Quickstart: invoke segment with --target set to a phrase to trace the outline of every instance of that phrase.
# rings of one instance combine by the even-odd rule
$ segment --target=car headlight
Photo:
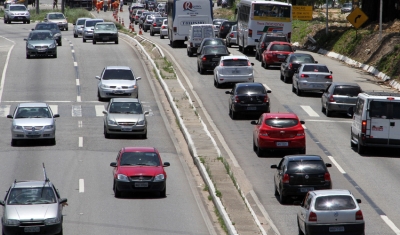
[[[21,126],[14,126],[13,129],[16,130],[22,130],[24,128]]]
[[[11,12],[10,15],[14,16],[13,15],[15,14]]]
[[[160,175],[156,175],[154,179],[154,182],[160,181],[164,181],[165,179],[165,175],[163,174],[158,174]]]
[[[54,44],[49,45],[50,50],[51,49],[56,47],[57,46],[53,43]]]
[[[35,49],[35,48],[32,44],[29,44],[28,43],[27,48],[31,49]]]
[[[62,35],[59,33],[57,33],[53,36],[56,37],[60,37]]]
[[[44,129],[53,129],[54,127],[54,125],[47,125],[47,127],[46,125]]]
[[[103,84],[102,83],[101,88],[110,88],[110,86],[108,85]]]
[[[138,120],[137,125],[145,125],[145,120],[144,119],[139,121]]]
[[[10,226],[19,226],[20,222],[21,221],[17,220],[16,220],[9,219],[5,220],[5,225]]]
[[[114,120],[108,119],[107,121],[108,125],[117,125],[117,124]]]
[[[56,224],[60,223],[60,219],[58,218],[47,218],[49,219],[45,219],[45,224],[48,225]]]
[[[118,180],[121,181],[129,182],[128,177],[127,176],[122,174],[118,174],[117,177]]]

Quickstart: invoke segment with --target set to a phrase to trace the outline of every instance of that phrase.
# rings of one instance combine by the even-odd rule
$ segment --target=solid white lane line
[[[73,50],[70,51],[73,53],[75,53],[75,51]]]
[[[7,57],[3,70],[1,79],[0,88],[0,102],[1,102],[3,91],[6,75],[6,73],[10,57],[11,53],[11,51],[12,51],[15,44],[16,43],[12,41],[10,42],[13,42],[13,44],[8,52]],[[3,38],[10,41],[10,40],[6,38],[2,37]]]
[[[0,108],[0,117],[6,117],[9,113],[10,115],[10,107],[12,106],[8,105],[1,105]]]
[[[78,121],[78,128],[82,128],[83,124],[83,122],[82,121]]]
[[[77,102],[81,102],[81,96],[77,96]]]
[[[79,193],[84,193],[84,179],[79,179]]]
[[[399,228],[397,228],[395,224],[385,215],[380,215],[384,222],[394,231],[396,235],[400,235],[400,231]]]
[[[328,156],[328,157],[332,163],[336,166],[341,173],[344,174],[346,173],[343,169],[336,161],[332,156]]]
[[[53,114],[54,116],[54,114],[58,114],[58,105],[49,105],[51,110],[52,110]]]
[[[341,123],[339,122],[344,123],[352,123],[352,121],[347,121],[331,120],[321,120],[323,119],[317,120],[312,120],[314,119],[307,120],[307,119],[303,121],[308,122],[330,122],[335,123],[333,122],[337,123]]]
[[[319,117],[319,115],[309,106],[305,106],[301,105],[301,108],[310,116],[315,117]]]
[[[266,84],[263,84],[263,85],[266,89],[267,90],[271,90],[272,91]]]
[[[96,116],[104,116],[103,112],[105,109],[104,105],[95,105]]]
[[[83,147],[83,137],[79,137],[78,145],[79,147]]]
[[[303,124],[302,125],[302,126],[306,131],[307,127]]]
[[[74,62],[74,66],[77,67],[78,66],[77,62]]]
[[[80,84],[79,79],[76,79],[76,86],[79,86]]]

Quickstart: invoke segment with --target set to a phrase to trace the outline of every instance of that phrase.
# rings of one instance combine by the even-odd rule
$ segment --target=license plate
[[[212,61],[219,61],[221,59],[219,58],[212,58]]]
[[[135,183],[135,187],[148,187],[148,183],[146,182],[142,183]]]
[[[311,187],[306,187],[308,188],[302,188],[301,187],[300,192],[306,193],[305,192],[313,191],[315,189]]]
[[[24,230],[24,232],[40,232],[40,227],[25,227]]]
[[[311,86],[314,88],[322,88],[323,86],[319,84],[315,84]]]
[[[247,107],[247,110],[256,110],[258,108],[254,107]]]
[[[238,70],[232,70],[232,74],[239,74],[241,72]]]
[[[287,57],[283,55],[278,55],[277,58],[281,59],[285,59]]]
[[[329,232],[344,232],[345,230],[343,226],[338,226],[340,227],[329,227]]]
[[[125,92],[123,91],[114,91],[114,94],[123,94]]]
[[[104,37],[103,40],[105,40],[105,41],[110,39],[108,38],[110,37]]]
[[[28,132],[27,135],[40,135],[40,133],[32,132]]]
[[[288,146],[288,142],[277,142],[276,145],[281,147],[282,146]]]
[[[132,128],[122,127],[121,126],[121,131],[132,131]]]

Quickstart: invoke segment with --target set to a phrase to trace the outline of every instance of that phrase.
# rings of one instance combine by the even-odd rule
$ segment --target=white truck
[[[214,26],[213,24],[195,24],[190,26],[188,37],[187,46],[187,56],[192,57],[194,52],[195,53],[196,53],[199,46],[204,38],[211,38],[215,37]]]

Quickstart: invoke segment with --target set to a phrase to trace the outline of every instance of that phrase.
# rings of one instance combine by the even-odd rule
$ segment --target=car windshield
[[[10,6],[10,11],[26,11],[27,10],[25,6]]]
[[[126,152],[122,154],[120,161],[120,165],[122,166],[135,165],[154,166],[160,166],[160,162],[159,158],[157,154],[153,152]]]
[[[53,38],[53,34],[52,36],[51,32],[32,32],[29,37],[29,40],[35,41],[48,40],[52,40]]]
[[[321,65],[305,65],[303,69],[303,72],[314,72],[329,73],[329,69],[325,66]]]
[[[113,24],[96,24],[95,29],[98,30],[116,30],[116,26]]]
[[[236,89],[236,93],[239,95],[246,94],[266,94],[264,87],[260,86],[241,86],[243,87],[239,87]]]
[[[273,44],[270,49],[270,51],[281,51],[292,52],[293,50],[291,46],[290,45],[282,44]]]
[[[325,196],[317,197],[315,203],[315,209],[324,211],[329,210],[349,210],[356,209],[356,204],[354,200],[351,196],[345,195],[333,195],[331,196]]]
[[[291,56],[290,61],[290,62],[305,63],[314,63],[315,61],[311,55],[305,55],[298,54]]]
[[[222,61],[224,67],[225,66],[250,66],[249,61],[245,59],[227,59]]]
[[[16,112],[15,118],[17,119],[24,118],[51,118],[51,114],[50,110],[46,107],[20,107]]]
[[[115,113],[134,114],[142,114],[143,112],[141,104],[138,102],[114,102],[110,104],[109,113]]]
[[[232,26],[231,31],[237,31],[237,25],[233,25],[235,26]]]
[[[105,80],[133,80],[135,79],[133,74],[131,70],[121,69],[106,69],[104,73],[102,79]]]
[[[213,23],[215,25],[220,25],[225,21],[227,20],[214,20]]]
[[[352,4],[350,3],[344,3],[343,6],[343,8],[351,8],[352,6]]]
[[[283,128],[292,127],[298,125],[299,121],[297,119],[283,118],[270,118],[272,119],[267,119],[265,120],[265,124],[269,126],[279,128]]]
[[[49,14],[48,17],[50,19],[65,19],[65,16],[62,14]]]
[[[79,21],[78,19],[77,25],[84,25],[86,20],[87,19],[80,19]]]
[[[59,28],[57,24],[37,24],[35,28],[35,30],[59,30]]]
[[[155,19],[156,23],[162,23],[165,18],[157,18]]]
[[[88,27],[92,27],[96,25],[97,23],[102,22],[104,21],[88,21],[88,20],[85,22],[87,28]]]
[[[340,95],[354,97],[358,96],[358,95],[361,91],[360,87],[356,86],[346,86],[343,85],[335,87],[333,94],[336,95]]]
[[[324,164],[323,161],[319,160],[303,160],[301,161],[289,161],[287,168],[287,173],[292,173],[290,174],[296,173],[300,173],[315,174],[327,172]]]
[[[228,54],[227,50],[225,49],[227,48],[221,47],[207,47],[209,48],[205,48],[204,54]]]
[[[8,205],[17,205],[38,204],[43,204],[56,203],[56,197],[54,191],[49,187],[31,187],[27,188],[15,188],[11,189],[7,202]]]

